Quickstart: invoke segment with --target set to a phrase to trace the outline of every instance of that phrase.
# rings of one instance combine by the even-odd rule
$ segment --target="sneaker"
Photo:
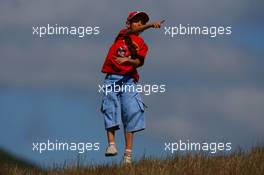
[[[131,155],[124,155],[123,160],[123,164],[131,164],[132,163],[132,159]]]
[[[105,156],[109,157],[107,156],[113,156],[117,155],[118,151],[117,153],[117,149],[115,145],[113,144],[112,144],[108,146],[106,150],[105,155]]]

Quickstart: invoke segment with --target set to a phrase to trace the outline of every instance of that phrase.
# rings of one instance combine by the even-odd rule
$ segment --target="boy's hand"
[[[131,56],[127,57],[122,57],[112,56],[116,59],[114,60],[119,64],[127,64],[132,66],[136,68],[140,65],[140,61],[139,58],[131,59]]]
[[[123,64],[129,61],[131,57],[130,56],[128,57],[122,57],[112,56],[116,59],[114,60],[119,64]]]
[[[162,23],[165,21],[163,19],[162,21],[152,22],[151,25],[153,28],[160,28]]]

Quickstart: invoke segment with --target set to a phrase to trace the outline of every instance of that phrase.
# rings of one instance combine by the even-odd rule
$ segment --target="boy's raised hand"
[[[162,23],[164,23],[166,21],[164,20],[161,21],[153,22],[151,24],[153,28],[160,28]]]

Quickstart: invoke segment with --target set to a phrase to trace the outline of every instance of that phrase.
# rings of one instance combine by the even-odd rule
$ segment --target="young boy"
[[[124,163],[131,163],[133,136],[134,133],[145,129],[144,107],[145,107],[138,92],[125,90],[114,91],[115,85],[122,86],[126,85],[135,86],[139,79],[137,68],[143,65],[148,49],[148,47],[144,41],[139,35],[141,33],[145,30],[151,28],[160,28],[162,22],[147,23],[149,19],[148,15],[144,12],[131,12],[128,17],[126,23],[126,28],[121,30],[116,38],[114,43],[111,47],[102,68],[102,72],[107,74],[104,83],[104,87],[113,89],[112,91],[104,95],[101,108],[104,118],[105,127],[107,132],[108,144],[109,144],[106,150],[105,156],[113,156],[117,154],[117,149],[115,143],[115,130],[118,130],[121,123],[123,123],[125,139],[125,150],[123,159]]]

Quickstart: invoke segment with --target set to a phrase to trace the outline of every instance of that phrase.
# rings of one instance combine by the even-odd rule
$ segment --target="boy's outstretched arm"
[[[148,23],[144,25],[140,26],[135,29],[128,29],[125,34],[129,34],[133,33],[142,32],[147,29],[152,28],[160,28],[162,23],[165,21],[163,20],[161,21]]]

